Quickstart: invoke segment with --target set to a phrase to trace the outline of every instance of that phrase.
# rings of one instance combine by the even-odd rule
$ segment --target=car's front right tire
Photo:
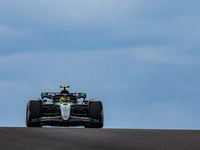
[[[40,118],[41,116],[41,102],[36,100],[31,100],[27,103],[26,116],[26,126],[29,127],[41,127],[41,124],[38,122],[34,122],[34,120]]]

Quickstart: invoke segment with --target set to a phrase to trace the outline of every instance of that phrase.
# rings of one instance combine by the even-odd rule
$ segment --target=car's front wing
[[[52,116],[50,117],[43,117],[36,119],[34,119],[30,122],[37,122],[41,124],[43,126],[85,126],[86,124],[93,123],[97,123],[100,121],[97,119],[93,119],[88,117],[84,117],[70,116],[68,120],[63,120],[61,116]]]

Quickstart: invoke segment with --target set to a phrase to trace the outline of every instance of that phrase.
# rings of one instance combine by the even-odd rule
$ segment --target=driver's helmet
[[[60,99],[60,103],[67,102],[71,101],[70,100],[70,97],[66,97],[65,99],[65,97],[61,97]]]

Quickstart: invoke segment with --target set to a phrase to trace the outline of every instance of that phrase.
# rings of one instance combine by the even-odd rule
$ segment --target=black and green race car
[[[101,101],[86,100],[86,93],[69,93],[69,91],[65,89],[70,87],[68,86],[60,86],[61,88],[65,88],[60,92],[45,92],[41,93],[41,99],[37,100],[32,100],[28,101],[27,105],[26,118],[26,123],[27,127],[32,127],[53,126],[83,126],[87,128],[102,128],[104,123],[103,105]]]

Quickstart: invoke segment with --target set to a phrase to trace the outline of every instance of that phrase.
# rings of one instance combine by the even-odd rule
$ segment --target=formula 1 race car
[[[68,86],[60,86],[61,88],[65,88],[60,92],[45,92],[41,93],[41,99],[37,100],[32,100],[28,101],[27,105],[26,118],[26,123],[27,127],[31,127],[54,126],[83,126],[86,128],[102,128],[103,126],[104,121],[103,106],[101,101],[91,101],[94,99],[88,100],[86,100],[86,93],[69,93],[69,91],[65,89],[70,87]],[[78,100],[82,99],[82,101],[78,101]]]

